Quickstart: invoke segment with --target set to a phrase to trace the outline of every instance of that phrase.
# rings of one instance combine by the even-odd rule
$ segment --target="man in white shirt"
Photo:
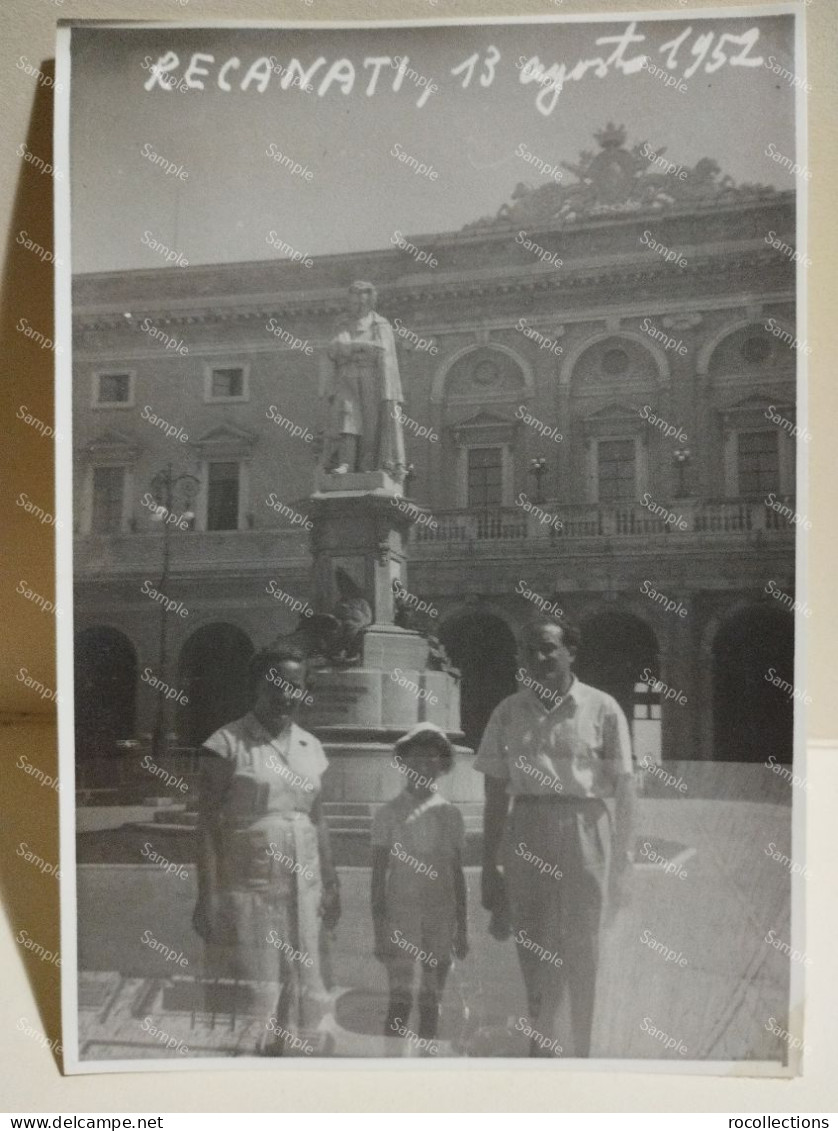
[[[601,923],[607,900],[617,907],[623,900],[633,847],[633,769],[628,725],[622,709],[612,697],[577,680],[571,669],[581,637],[574,625],[548,617],[529,624],[524,635],[524,664],[515,675],[522,688],[499,704],[488,721],[473,768],[486,775],[482,893],[484,907],[492,911],[496,934],[505,935],[503,919],[511,923],[526,989],[530,1028],[539,1035],[532,1040],[531,1055],[542,1055],[543,1038],[553,1039],[565,986],[569,993],[573,1051],[562,1045],[566,1054],[589,1057]],[[611,815],[604,799],[616,799],[613,835]]]

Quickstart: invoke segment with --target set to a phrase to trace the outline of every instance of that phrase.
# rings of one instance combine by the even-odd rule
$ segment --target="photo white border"
[[[55,179],[55,332],[56,349],[55,388],[56,519],[56,599],[58,606],[72,612],[57,624],[56,690],[73,689],[73,570],[60,567],[73,563],[72,322],[72,291],[70,181],[71,29],[76,28],[199,30],[210,29],[335,30],[544,24],[650,22],[790,16],[794,17],[795,73],[806,81],[805,7],[798,2],[767,5],[611,12],[417,19],[347,20],[312,20],[204,19],[200,20],[76,19],[58,20],[55,76],[54,165],[64,176]],[[795,1078],[802,1070],[803,1050],[789,1050],[788,1064],[772,1061],[675,1061],[646,1059],[593,1059],[463,1058],[417,1059],[357,1057],[268,1059],[255,1057],[198,1057],[187,1059],[80,1060],[78,1053],[77,882],[75,811],[74,694],[66,694],[58,702],[61,899],[61,982],[63,1071],[68,1075],[131,1072],[230,1070],[363,1070],[368,1069],[475,1071],[486,1068],[573,1071],[782,1078]],[[789,1026],[794,1036],[804,1037],[804,981],[802,964],[790,961]],[[803,876],[791,876],[791,946],[802,951],[805,946],[805,904]],[[806,819],[804,793],[792,794],[792,856],[805,864]],[[803,605],[808,588],[808,536],[799,524],[796,534],[795,595]],[[808,162],[807,103],[799,88],[795,88],[795,155],[799,164]],[[796,419],[802,430],[808,426],[808,358],[797,351]],[[807,634],[802,610],[795,612],[795,687],[805,687]],[[806,775],[806,710],[800,703],[794,713],[794,763]],[[805,514],[809,498],[808,460],[802,443],[797,445],[797,510]],[[795,298],[798,326],[808,326],[807,268],[798,260]],[[808,187],[796,188],[797,249],[807,248]],[[69,422],[65,433],[60,431],[61,421]]]

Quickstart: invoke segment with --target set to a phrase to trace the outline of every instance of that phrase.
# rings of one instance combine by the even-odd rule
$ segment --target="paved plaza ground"
[[[687,1045],[687,1060],[784,1061],[785,1045],[770,1032],[769,1017],[786,1024],[788,992],[788,960],[764,941],[768,931],[789,940],[789,872],[764,850],[770,841],[789,855],[790,808],[773,800],[668,799],[644,797],[640,803],[639,840],[678,845],[686,877],[671,876],[649,865],[634,868],[631,902],[604,931],[593,1045],[595,1057],[684,1058],[666,1050],[648,1031],[653,1026]],[[166,1050],[142,1022],[145,1017],[188,1047],[192,1056],[251,1056],[265,1021],[249,1014],[241,993],[234,1011],[229,1002],[213,1016],[196,1007],[194,974],[201,969],[201,945],[189,925],[194,901],[194,868],[181,880],[145,863],[81,863],[78,870],[79,956],[81,977],[80,1048],[82,1059],[183,1056]],[[439,1056],[527,1056],[528,1041],[515,1027],[526,1010],[513,941],[497,942],[487,934],[488,916],[479,905],[479,870],[467,868],[471,952],[455,965],[446,989]],[[386,975],[372,953],[368,867],[341,867],[343,914],[333,947],[334,1010],[323,1024],[330,1056],[409,1056],[415,1051],[405,1040],[383,1038]],[[144,819],[143,810],[102,811],[80,810],[78,827],[93,832]],[[140,942],[145,930],[185,955],[189,964],[174,976],[161,955]],[[644,933],[686,957],[686,966],[666,962],[644,939]]]

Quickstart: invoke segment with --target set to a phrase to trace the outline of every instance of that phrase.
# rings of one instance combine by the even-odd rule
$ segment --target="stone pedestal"
[[[448,673],[427,669],[429,647],[422,634],[394,625],[393,580],[408,589],[406,537],[417,512],[406,505],[395,483],[383,472],[336,476],[319,473],[309,512],[314,524],[311,537],[314,565],[314,607],[317,613],[332,613],[340,595],[334,579],[339,568],[349,575],[371,606],[374,621],[364,634],[359,666],[318,668],[310,673],[312,702],[299,721],[321,739],[332,765],[324,783],[324,800],[376,803],[386,800],[394,792],[393,743],[420,720],[439,725],[454,743],[461,739],[459,682]],[[471,775],[456,774],[471,799]],[[458,747],[458,763],[471,753]]]

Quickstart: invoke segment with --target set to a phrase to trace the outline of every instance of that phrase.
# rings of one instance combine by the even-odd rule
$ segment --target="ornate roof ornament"
[[[551,182],[536,186],[521,182],[516,185],[510,203],[503,204],[495,217],[486,217],[465,226],[463,231],[527,225],[571,224],[585,220],[651,210],[662,211],[673,208],[707,208],[744,199],[755,199],[774,196],[777,190],[767,185],[745,183],[737,186],[729,175],[722,175],[719,165],[711,158],[703,157],[692,168],[662,159],[666,147],[655,150],[645,141],[636,143],[630,150],[625,147],[627,135],[625,127],[610,122],[594,135],[601,152],[582,151],[576,163],[561,162],[562,167],[576,177],[575,183],[559,184]]]

